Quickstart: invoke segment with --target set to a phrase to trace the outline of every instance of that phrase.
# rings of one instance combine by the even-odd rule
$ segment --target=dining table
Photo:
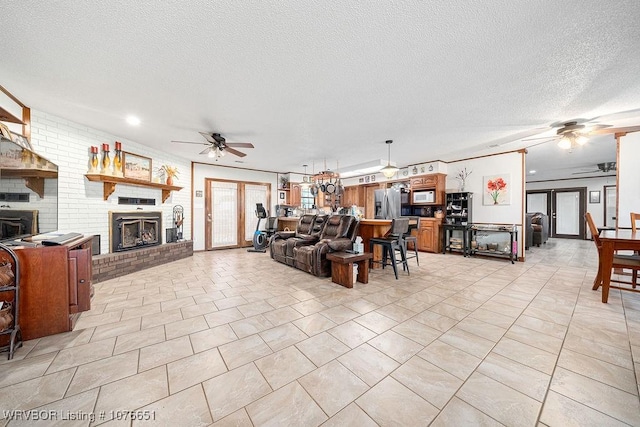
[[[614,230],[606,229],[601,231],[599,235],[601,243],[600,265],[599,274],[603,277],[597,277],[592,290],[597,290],[600,285],[602,286],[602,302],[605,303],[608,301],[608,297],[611,281],[611,275],[613,266],[614,254],[620,250],[627,250],[640,251],[640,232],[635,232],[630,229],[620,229]]]

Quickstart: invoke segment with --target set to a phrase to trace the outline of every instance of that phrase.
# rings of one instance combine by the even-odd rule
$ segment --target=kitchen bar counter
[[[392,221],[383,219],[362,219],[359,223],[358,235],[362,237],[365,251],[370,252],[369,243],[371,238],[382,237],[390,230]],[[382,249],[380,245],[376,245],[373,250],[373,261],[382,261]],[[381,264],[373,263],[373,268],[381,268]]]

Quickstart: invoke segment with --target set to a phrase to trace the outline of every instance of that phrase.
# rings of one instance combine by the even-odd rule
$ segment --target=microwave
[[[412,204],[424,204],[435,203],[435,190],[421,190],[417,191],[412,191]]]

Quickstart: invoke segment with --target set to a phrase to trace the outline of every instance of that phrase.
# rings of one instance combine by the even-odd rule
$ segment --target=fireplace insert
[[[133,212],[109,212],[110,222],[110,252],[116,252],[157,245],[161,244],[162,216],[162,212],[150,212],[137,211]]]

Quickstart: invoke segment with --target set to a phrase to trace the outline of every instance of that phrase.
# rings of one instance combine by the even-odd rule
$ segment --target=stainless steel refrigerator
[[[401,193],[399,189],[390,188],[388,189],[375,190],[374,194],[375,202],[375,219],[389,219],[401,217]]]

